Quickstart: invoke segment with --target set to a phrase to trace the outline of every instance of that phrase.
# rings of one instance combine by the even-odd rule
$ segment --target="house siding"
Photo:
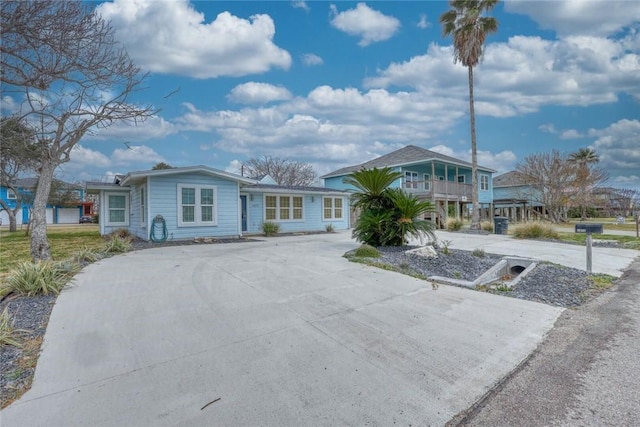
[[[170,238],[177,240],[191,239],[197,237],[236,237],[240,235],[239,224],[239,190],[236,182],[203,174],[194,173],[189,174],[162,176],[150,178],[147,185],[148,199],[148,217],[152,219],[161,214],[165,221]],[[178,226],[178,184],[214,186],[217,188],[215,205],[217,220],[217,225],[207,226]],[[138,199],[137,204],[138,213],[140,208]],[[137,192],[139,196],[139,186]],[[148,234],[145,238],[149,238]]]
[[[101,191],[99,196],[100,202],[100,225],[99,227],[101,236],[112,233],[114,231],[121,229],[125,229],[131,232],[131,222],[127,225],[107,225],[108,211],[108,205],[107,198],[109,194],[118,194],[125,195],[129,201],[129,210],[127,213],[125,210],[125,215],[130,215],[131,204],[130,197],[130,192],[128,188],[120,190],[116,188],[112,190],[106,191]]]
[[[335,230],[345,230],[349,228],[349,204],[347,196],[326,196],[321,193],[315,194],[302,194],[288,193],[282,195],[299,196],[303,196],[303,220],[273,221],[280,225],[280,232],[286,233],[291,232],[304,232],[325,231],[328,224],[332,224]],[[275,193],[251,193],[247,198],[247,208],[248,214],[247,233],[252,234],[262,233],[262,226],[264,219],[264,195],[280,195]],[[343,220],[323,220],[323,208],[322,201],[323,197],[339,197],[343,199]],[[253,200],[250,199],[252,194]]]

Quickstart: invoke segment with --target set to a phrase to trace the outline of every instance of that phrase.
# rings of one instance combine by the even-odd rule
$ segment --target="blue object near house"
[[[493,183],[494,210],[497,215],[503,216],[514,222],[542,218],[545,213],[544,205],[542,202],[542,196],[539,190],[528,184],[522,175],[516,171],[511,171],[495,177]]]
[[[202,237],[231,238],[245,235],[262,233],[262,224],[267,221],[279,223],[281,232],[303,232],[324,231],[329,223],[337,230],[349,229],[348,194],[343,191],[319,187],[299,187],[274,185],[269,177],[259,181],[206,166],[194,166],[168,169],[133,172],[117,177],[114,183],[86,182],[87,193],[98,194],[100,210],[99,221],[100,233],[104,235],[118,229],[126,229],[132,234],[144,240],[149,240],[153,219],[160,215],[164,221],[169,240],[184,240]]]
[[[364,163],[343,168],[322,176],[327,187],[348,190],[355,189],[344,182],[344,178],[357,170],[389,167],[393,170],[401,173],[402,177],[394,183],[392,187],[401,188],[423,199],[432,201],[436,207],[436,212],[427,218],[443,225],[450,214],[458,219],[464,213],[470,211],[472,198],[472,167],[471,163],[416,146],[410,145],[400,149]],[[496,171],[489,168],[478,166],[478,199],[480,203],[481,217],[490,218],[493,199],[492,184],[492,175]]]
[[[72,191],[77,199],[77,205],[73,206],[68,206],[46,205],[46,224],[78,224],[81,216],[86,215],[91,215],[93,212],[93,203],[85,200],[85,192],[83,187],[67,183],[62,182],[62,189],[66,191]],[[21,207],[16,213],[16,224],[27,224],[31,213],[33,193],[37,184],[37,178],[22,178],[16,180],[13,186],[15,190],[4,186],[0,186],[0,198],[7,206],[10,210],[15,210],[19,196],[21,200]],[[0,224],[9,225],[9,216],[7,211],[0,205]]]

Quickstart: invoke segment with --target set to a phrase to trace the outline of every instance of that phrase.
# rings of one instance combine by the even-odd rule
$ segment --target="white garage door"
[[[80,212],[78,208],[58,208],[58,224],[78,224],[80,216]]]
[[[1,211],[0,212],[0,224],[4,226],[8,226],[9,224],[9,217],[8,213],[4,210],[3,210]],[[22,222],[22,209],[20,209],[16,214],[16,223],[18,226],[23,223]]]
[[[53,224],[53,209],[51,208],[46,208],[46,223],[49,224]]]

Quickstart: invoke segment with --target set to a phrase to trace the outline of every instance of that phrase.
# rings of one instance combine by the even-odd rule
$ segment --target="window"
[[[106,225],[128,225],[128,195],[123,194],[106,193],[107,202],[106,211],[107,217]]]
[[[141,217],[140,221],[142,226],[144,226],[146,222],[147,214],[146,202],[145,195],[145,187],[141,187],[140,190],[140,213]]]
[[[404,175],[405,177],[405,185],[404,183],[405,188],[410,189],[417,189],[418,187],[418,173],[416,172],[409,171],[405,171]]]
[[[7,198],[10,199],[17,199],[17,196],[14,190],[9,188],[7,188]]]
[[[178,226],[208,226],[217,225],[216,204],[216,192],[217,190],[215,186],[202,186],[198,185],[178,184]]]
[[[487,175],[480,175],[480,190],[484,191],[488,191],[489,189],[489,176]]]
[[[303,220],[303,196],[297,196],[271,195],[266,195],[264,200],[265,212],[265,220],[270,221],[290,221]]]
[[[323,200],[323,220],[343,220],[343,200],[341,197],[333,198],[329,197],[325,197]]]
[[[425,174],[423,175],[424,181],[424,190],[426,191],[430,191],[430,188],[431,178],[430,174]]]
[[[463,175],[458,175],[457,178],[457,182],[460,183],[465,183],[465,176]]]

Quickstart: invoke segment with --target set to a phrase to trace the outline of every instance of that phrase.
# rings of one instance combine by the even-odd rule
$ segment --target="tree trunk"
[[[477,148],[475,122],[474,101],[473,92],[474,94],[473,81],[473,67],[468,65],[469,95],[470,129],[471,133],[472,170],[472,216],[471,229],[476,230],[480,229],[479,209],[478,184],[477,155]]]
[[[12,209],[11,210],[5,202],[6,201],[0,200],[0,205],[2,209],[6,211],[9,219],[9,232],[13,232],[17,231],[17,225],[16,216],[17,212],[21,209],[21,204],[17,202],[16,208]]]
[[[34,262],[49,260],[51,258],[50,251],[50,247],[47,236],[46,213],[46,205],[49,195],[56,165],[52,158],[48,157],[43,160],[40,171],[32,211],[33,214],[30,220],[31,228],[30,250],[31,256]]]

